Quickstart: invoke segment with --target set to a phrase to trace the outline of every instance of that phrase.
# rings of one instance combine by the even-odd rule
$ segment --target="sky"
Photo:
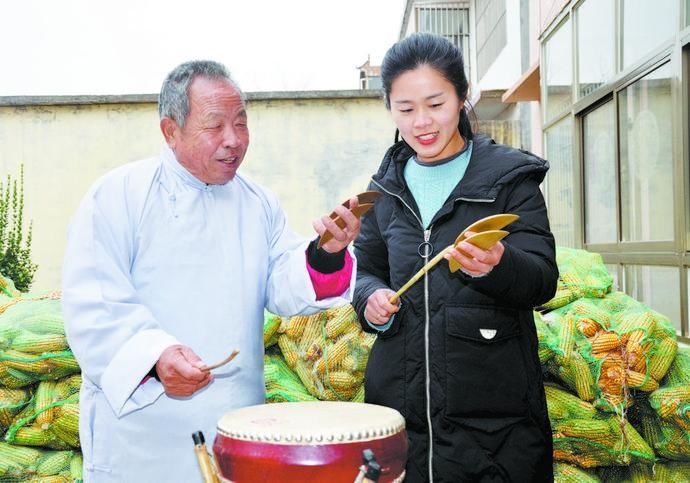
[[[373,64],[379,64],[385,52],[398,38],[405,0],[140,0],[20,0],[0,3],[0,96],[43,95],[104,95],[157,93],[166,74],[176,65],[190,59],[212,59],[225,63],[243,91],[358,89],[358,67],[370,56]]]

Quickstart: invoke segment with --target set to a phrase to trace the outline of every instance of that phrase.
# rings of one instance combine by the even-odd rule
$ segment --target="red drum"
[[[213,450],[222,481],[237,482],[333,482],[354,483],[363,467],[363,454],[371,455],[380,468],[379,482],[398,482],[403,480],[408,446],[404,420],[398,411],[373,404],[336,402],[296,402],[268,404],[248,407],[226,413],[219,422]]]

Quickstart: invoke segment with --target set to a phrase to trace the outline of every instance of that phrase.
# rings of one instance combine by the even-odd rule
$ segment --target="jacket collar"
[[[502,186],[509,183],[519,176],[529,175],[535,177],[541,183],[549,167],[548,162],[529,152],[497,144],[490,138],[484,135],[475,135],[473,139],[473,151],[466,172],[462,179],[451,195],[454,198],[462,198],[468,200],[493,201],[497,196]],[[407,189],[404,179],[404,165],[415,152],[403,140],[392,146],[385,155],[378,172],[374,175],[373,180],[390,192],[400,195]]]

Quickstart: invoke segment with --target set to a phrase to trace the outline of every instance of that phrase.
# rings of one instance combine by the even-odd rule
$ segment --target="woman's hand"
[[[322,237],[327,230],[334,237],[320,247],[330,253],[336,253],[341,251],[356,239],[360,231],[360,219],[353,214],[350,210],[358,206],[358,200],[356,196],[349,200],[350,209],[346,208],[345,206],[339,205],[334,209],[335,213],[346,222],[345,227],[341,229],[327,214],[318,219],[314,220],[312,223],[314,230]]]
[[[505,250],[503,244],[499,241],[487,250],[484,250],[468,242],[464,241],[459,244],[460,247],[454,248],[447,253],[445,257],[448,261],[452,256],[461,266],[461,270],[472,277],[478,277],[486,275],[497,265],[499,264]],[[466,232],[464,236],[468,237],[474,235],[474,232]]]
[[[400,306],[400,299],[396,300],[396,304],[390,304],[389,299],[396,293],[392,290],[387,288],[376,289],[369,297],[364,313],[366,320],[375,325],[384,325],[390,320],[391,316],[399,310]]]

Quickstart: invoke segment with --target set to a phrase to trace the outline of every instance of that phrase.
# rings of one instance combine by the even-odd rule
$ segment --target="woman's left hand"
[[[488,274],[495,266],[499,264],[505,250],[504,246],[500,240],[487,250],[482,249],[463,240],[459,245],[460,251],[455,247],[444,256],[448,260],[452,257],[462,266],[461,270],[471,276],[478,277]],[[464,236],[468,237],[474,235],[474,232],[466,232]]]
[[[346,248],[349,244],[355,240],[360,231],[360,219],[349,210],[358,207],[358,198],[354,197],[349,200],[350,209],[339,204],[334,210],[337,215],[345,221],[346,225],[341,229],[327,214],[313,221],[312,225],[315,231],[321,236],[328,230],[334,237],[320,247],[330,253],[336,253]]]

